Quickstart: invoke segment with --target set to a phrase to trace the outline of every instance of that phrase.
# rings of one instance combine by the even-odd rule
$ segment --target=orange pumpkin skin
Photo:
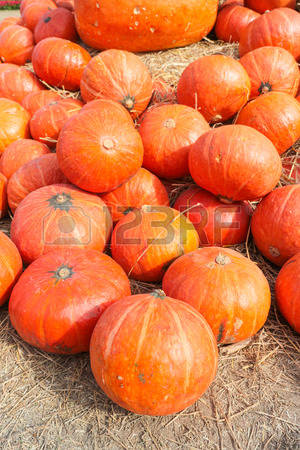
[[[129,277],[137,280],[153,282],[161,280],[167,267],[174,259],[183,254],[195,250],[199,244],[199,240],[198,235],[194,227],[187,218],[176,210],[165,206],[142,206],[141,209],[136,209],[131,211],[120,220],[115,227],[112,235],[111,244],[111,250],[113,258],[123,267]]]
[[[246,70],[251,81],[251,94],[250,98],[254,98],[260,95],[273,91],[283,92],[291,95],[295,97],[298,91],[300,77],[298,65],[295,59],[285,48],[265,46],[267,47],[260,47],[248,53],[239,60]]]
[[[102,106],[83,111],[69,119],[60,132],[56,151],[61,169],[70,181],[85,190],[98,193],[108,192],[116,188],[133,176],[142,165],[143,153],[143,147],[141,138],[134,126],[127,111],[111,105],[108,107],[106,103]]]
[[[269,284],[262,272],[255,263],[234,250],[217,247],[199,249],[177,259],[168,269],[163,280],[163,288],[168,295],[186,302],[195,308],[206,319],[219,343],[228,344],[239,342],[256,334],[264,324],[268,315],[271,303],[271,296]]]
[[[5,17],[0,23],[0,33],[6,28],[12,25],[21,25],[21,18],[17,17]]]
[[[276,8],[288,7],[289,8],[295,9],[296,5],[296,0],[246,0],[246,5],[250,8],[261,13],[263,13],[269,10],[272,10]]]
[[[12,289],[14,285],[22,271],[23,267],[21,257],[15,245],[4,233],[0,231],[0,306],[2,306],[8,299]]]
[[[166,189],[159,178],[144,168],[140,168],[135,175],[126,182],[116,189],[108,193],[101,195],[102,200],[106,203],[111,213],[113,221],[116,222],[121,219],[128,210],[129,209],[140,208],[144,205],[161,206],[169,206],[169,198]]]
[[[40,4],[39,0],[22,0],[20,4],[20,11],[21,15],[27,6],[38,3]],[[46,6],[50,9],[52,9],[56,7],[56,4],[51,0],[43,0],[42,3],[44,5],[48,5]]]
[[[241,64],[232,58],[222,55],[211,55],[202,57],[190,64],[184,71],[179,81],[177,92],[178,102],[196,109],[201,113],[207,121],[212,123],[224,121],[230,118],[242,108],[248,101],[251,89],[250,81],[247,73]]]
[[[49,148],[46,145],[31,139],[19,139],[7,146],[2,155],[0,162],[0,170],[6,177],[8,179],[24,164],[28,162],[45,154],[50,152]]]
[[[43,91],[32,92],[34,93],[29,93],[22,101],[22,106],[29,112],[32,117],[36,111],[53,102],[56,102],[62,99],[58,93],[54,91],[50,90],[41,90]]]
[[[30,131],[33,138],[38,141],[45,143],[50,147],[55,147],[59,134],[63,126],[68,120],[71,117],[79,112],[82,106],[82,102],[78,100],[70,98],[62,99],[56,102],[52,102],[35,112],[30,121]]]
[[[144,155],[143,166],[160,177],[165,178],[179,178],[189,175],[188,160],[188,155],[191,147],[197,140],[200,136],[210,129],[208,124],[202,115],[197,111],[189,107],[182,105],[159,105],[145,113],[139,129],[142,139],[144,147]]]
[[[175,413],[193,404],[206,390],[215,377],[217,366],[218,352],[215,339],[208,324],[201,315],[187,304],[165,296],[162,291],[155,291],[149,294],[142,294],[127,297],[109,307],[101,316],[93,332],[90,345],[90,357],[92,371],[97,382],[109,398],[122,407],[139,414],[162,416]]]
[[[241,202],[229,204],[225,204],[212,194],[196,186],[192,186],[180,194],[175,203],[174,208],[183,213],[193,224],[198,233],[200,242],[200,246],[219,246],[232,245],[244,242],[246,241],[252,210],[250,206],[247,202]]]
[[[0,155],[2,154],[7,146],[16,140],[29,137],[29,122],[30,116],[28,112],[18,103],[14,101],[4,98],[0,98]]]
[[[290,258],[295,254],[300,251],[300,211],[299,207],[300,201],[300,184],[295,184],[282,187],[276,189],[263,199],[256,209],[252,217],[251,228],[255,243],[258,248],[264,256],[276,265],[281,266]]]
[[[280,271],[276,281],[275,289],[277,305],[281,313],[291,326],[297,333],[300,333],[300,292],[299,288],[300,282],[300,252],[299,252],[286,262]]]
[[[35,47],[32,56],[32,62],[34,70],[38,77],[47,83],[58,87],[62,87],[68,90],[74,91],[79,89],[81,76],[85,68],[91,57],[87,51],[80,46],[68,40],[54,37],[49,37],[39,42]]]
[[[48,11],[57,8],[55,4],[54,4],[50,7],[47,3],[43,3],[37,2],[36,3],[32,3],[27,6],[26,7],[21,13],[23,21],[25,26],[31,30],[33,33],[37,25],[41,17]]]
[[[300,57],[300,17],[299,13],[289,8],[278,8],[268,13],[264,14],[249,24],[247,28],[242,32],[240,41],[239,50],[241,56],[257,48],[267,46],[282,47],[291,53],[297,61]]]
[[[161,78],[157,78],[153,80],[153,85],[151,102],[152,104],[167,103],[176,103],[176,91],[173,85],[170,84],[165,81]]]
[[[11,177],[8,184],[7,191],[8,202],[11,210],[14,213],[21,201],[30,193],[41,187],[54,184],[64,183],[68,183],[68,181],[61,171],[58,164],[57,158],[55,153],[48,153],[30,161],[21,166]]]
[[[117,110],[116,113],[120,113],[123,117],[130,125],[134,124],[132,117],[123,105],[115,101],[107,99],[103,99],[101,100],[93,100],[83,105],[81,112],[84,112],[88,110],[96,110],[100,109],[101,110],[105,108],[109,109],[114,108],[112,109]]]
[[[15,64],[19,65],[23,65],[27,62],[31,62],[31,57],[34,46],[34,41],[32,32],[28,29],[24,27],[17,25],[12,25],[4,29],[0,34],[0,59],[2,62],[6,62]]]
[[[103,201],[97,196],[82,191],[70,185],[64,184],[56,184],[42,187],[30,193],[19,205],[12,220],[11,231],[11,238],[18,248],[25,263],[30,263],[43,254],[68,248],[91,249],[103,251],[110,234],[112,223],[109,212]]]
[[[7,212],[7,179],[0,171],[0,219],[6,216]]]
[[[36,43],[46,38],[51,37],[56,37],[72,41],[76,41],[78,36],[76,30],[75,26],[75,22],[73,13],[68,10],[64,8],[59,8],[46,12],[40,19],[34,30],[34,38]]]
[[[221,10],[218,15],[215,27],[215,32],[218,39],[228,42],[239,42],[241,33],[247,26],[250,23],[258,17],[259,17],[259,14],[252,10],[244,7],[237,4],[233,4]]]
[[[40,91],[44,89],[43,85],[40,82],[36,76],[30,71],[23,67],[8,63],[0,64],[0,97],[9,99],[21,103],[25,96],[30,93]]]
[[[47,352],[62,354],[74,354],[88,351],[92,332],[99,318],[105,309],[114,302],[130,294],[130,286],[128,278],[120,266],[109,257],[94,250],[80,250],[75,248],[66,250],[52,252],[39,258],[25,270],[13,290],[9,305],[10,320],[13,326],[24,341]]]
[[[270,192],[279,181],[282,169],[282,165],[279,155],[271,141],[255,129],[242,125],[228,125],[212,129],[199,138],[192,148],[189,155],[189,164],[190,172],[196,184],[217,196],[225,203],[244,200],[254,200],[264,196]]]
[[[236,123],[249,126],[260,132],[270,139],[276,148],[279,154],[283,153],[297,141],[300,137],[300,104],[295,98],[287,94],[280,92],[270,92],[251,101],[242,109],[237,118]]]
[[[116,50],[107,50],[94,57],[87,65],[83,73],[80,84],[80,88],[82,97],[85,102],[97,99],[110,99],[120,103],[127,108],[134,118],[141,114],[146,108],[152,96],[152,81],[151,76],[147,68],[140,58],[132,53],[126,51]]]
[[[167,0],[155,2],[151,0],[141,0],[137,4],[136,0],[103,0],[99,3],[93,0],[75,0],[75,17],[77,30],[82,40],[91,47],[99,49],[121,49],[134,52],[158,50],[168,48],[181,47],[200,40],[210,32],[215,22],[218,4],[218,0],[176,0]]]

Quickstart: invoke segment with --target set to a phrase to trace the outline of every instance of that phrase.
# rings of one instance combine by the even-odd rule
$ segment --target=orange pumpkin
[[[294,9],[295,9],[296,5],[296,0],[246,0],[246,5],[250,8],[261,13],[272,10],[276,8],[287,7]]]
[[[48,2],[43,3],[39,2],[29,3],[21,13],[23,21],[25,26],[31,30],[33,32],[39,21],[42,16],[48,11],[57,8],[55,4],[52,1],[53,5],[49,6]]]
[[[0,64],[0,97],[9,99],[21,103],[25,96],[30,93],[40,91],[44,88],[36,76],[30,71],[23,67],[8,63],[3,63],[5,64]]]
[[[225,121],[230,118],[242,108],[248,101],[251,89],[251,84],[246,71],[239,62],[230,57],[222,55],[203,56],[190,64],[184,71],[179,81],[177,92],[178,102],[192,107],[201,112],[207,121],[212,123]]]
[[[246,70],[251,81],[251,93],[250,98],[254,98],[260,95],[273,91],[277,91],[296,96],[298,90],[300,77],[298,65],[292,54],[283,48],[267,46],[265,47],[260,47],[248,53],[242,57],[240,61]]]
[[[50,147],[55,147],[59,134],[63,126],[68,120],[71,117],[79,112],[82,106],[82,102],[71,98],[66,98],[58,101],[50,103],[35,112],[30,121],[30,131],[33,138],[38,141],[45,143]]]
[[[239,42],[242,31],[248,26],[249,22],[250,23],[258,17],[259,17],[259,14],[252,10],[239,5],[240,4],[233,4],[222,8],[218,15],[215,27],[215,32],[218,39],[228,42]]]
[[[176,91],[173,85],[170,84],[163,80],[163,79],[159,77],[153,80],[153,85],[151,102],[152,104],[163,103],[176,103]]]
[[[287,94],[280,92],[270,92],[251,101],[243,108],[236,119],[236,123],[249,126],[256,129],[270,139],[276,148],[279,154],[281,154],[294,144],[300,137],[300,104],[295,98]]]
[[[5,148],[5,149],[0,160],[0,170],[8,179],[24,164],[31,160],[39,157],[45,154],[50,152],[49,148],[46,145],[31,139],[18,139]]]
[[[276,189],[263,199],[254,212],[252,219],[251,228],[255,243],[264,256],[276,265],[281,266],[296,253],[300,251],[300,184],[283,186]]]
[[[255,129],[242,125],[228,125],[212,129],[201,136],[191,149],[189,156],[189,164],[190,172],[195,182],[201,187],[213,193],[226,203],[243,200],[254,200],[268,194],[276,185],[280,178],[282,167],[279,155],[271,141]]]
[[[0,219],[6,216],[7,212],[7,179],[0,171]]]
[[[67,40],[54,37],[49,37],[39,42],[35,47],[32,56],[32,62],[35,73],[44,81],[49,84],[58,87],[62,87],[68,90],[74,91],[79,89],[80,81],[83,71],[91,57],[87,51],[79,45]]]
[[[32,4],[37,3],[41,3],[39,0],[22,0],[20,4],[20,13],[22,14],[26,7]],[[44,5],[48,5],[46,6],[50,9],[52,9],[56,7],[56,4],[51,0],[42,0],[42,3]]]
[[[0,33],[7,27],[13,25],[21,25],[21,18],[17,17],[5,17],[0,23]]]
[[[58,161],[63,172],[71,182],[88,191],[99,193],[108,192],[116,188],[133,176],[142,165],[143,153],[143,145],[139,134],[135,128],[127,111],[111,103],[109,107],[105,101],[103,105],[83,111],[69,119],[63,127],[58,139],[57,150]]]
[[[14,244],[4,233],[0,231],[0,307],[8,300],[11,291],[14,285],[22,271],[22,261],[19,252]]]
[[[23,65],[27,62],[31,62],[31,57],[34,46],[34,41],[32,32],[28,29],[24,27],[17,25],[11,25],[3,30],[0,34],[0,60],[3,62],[13,63],[19,65]]]
[[[32,92],[25,96],[21,103],[24,108],[33,116],[36,111],[53,102],[56,102],[62,99],[60,95],[56,92],[52,90],[41,90],[43,91]]]
[[[177,259],[168,269],[163,280],[163,288],[167,295],[186,302],[195,308],[206,319],[219,343],[228,344],[235,343],[251,337],[264,325],[268,315],[271,303],[271,296],[269,284],[263,273],[254,262],[234,250],[217,247],[199,249]]]
[[[29,123],[30,115],[21,105],[14,101],[4,98],[0,98],[0,156],[7,146],[16,140],[29,137]]]
[[[75,17],[77,30],[82,40],[91,47],[99,49],[121,49],[135,52],[144,51],[150,51],[168,48],[181,47],[200,40],[209,33],[215,22],[219,0],[178,0],[174,1],[140,0],[125,0],[120,5],[120,0],[103,0],[99,2],[92,0],[75,0]]]
[[[63,184],[56,184],[42,187],[28,194],[18,206],[11,224],[11,236],[13,241],[17,246],[25,263],[30,263],[42,255],[50,252],[69,248],[92,249],[102,252],[110,235],[112,221],[108,210],[104,203],[98,196],[79,190],[71,185]]]
[[[209,130],[209,125],[201,114],[197,111],[187,106],[186,105],[160,105],[145,113],[139,129],[142,139],[144,147],[144,155],[143,166],[160,177],[165,178],[179,178],[189,175],[188,160],[188,156],[190,149],[200,136]]]
[[[54,184],[67,183],[68,181],[61,171],[58,164],[56,153],[49,153],[43,155],[28,162],[21,166],[10,178],[7,188],[7,196],[10,209],[14,213],[21,201],[30,193],[41,187]]]
[[[300,292],[299,288],[300,282],[300,252],[297,252],[292,258],[287,261],[280,271],[276,281],[275,289],[277,305],[281,313],[291,326],[297,333],[300,333]]]
[[[76,41],[78,36],[76,30],[75,25],[74,14],[67,9],[63,8],[56,8],[58,9],[51,10],[47,12],[41,17],[34,30],[34,38],[36,43],[46,38],[51,37],[56,37],[66,39],[72,41]]]

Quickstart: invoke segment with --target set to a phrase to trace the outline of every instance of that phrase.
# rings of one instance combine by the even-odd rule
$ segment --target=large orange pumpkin
[[[192,186],[180,194],[175,203],[174,208],[185,214],[193,224],[198,233],[200,242],[200,246],[207,246],[218,245],[223,246],[228,245],[232,245],[244,242],[247,236],[252,210],[250,206],[247,202],[238,202],[230,204],[224,204],[219,199],[209,192],[196,186]]]
[[[52,252],[39,258],[25,270],[13,290],[9,304],[9,312],[11,323],[23,340],[32,345],[48,352],[63,354],[73,354],[88,351],[92,332],[100,316],[107,307],[116,301],[130,294],[130,286],[128,278],[121,267],[108,256],[94,250],[67,249],[69,250]]]
[[[21,25],[21,18],[17,17],[5,17],[0,23],[0,33],[7,27],[13,25]]]
[[[270,139],[276,148],[279,154],[281,154],[294,144],[300,137],[300,104],[295,98],[287,94],[280,92],[270,92],[251,101],[243,108],[236,119],[236,123],[249,126],[254,128]]]
[[[218,5],[218,0],[169,0],[138,0],[103,0],[99,2],[92,0],[75,0],[75,19],[78,32],[83,41],[91,47],[102,49],[114,48],[127,50],[135,52],[156,50],[184,46],[200,40],[209,33],[215,22]]]
[[[179,81],[177,92],[178,102],[192,107],[198,109],[203,115],[207,121],[212,123],[225,121],[230,118],[242,108],[248,101],[251,89],[250,81],[247,72],[238,61],[230,57],[222,55],[203,56],[190,64],[184,71]]]
[[[299,290],[300,282],[300,251],[287,261],[280,271],[276,281],[276,285],[275,285],[277,305],[281,313],[296,332],[300,333],[300,288]]]
[[[72,41],[76,41],[78,36],[76,30],[75,25],[74,14],[68,10],[64,8],[56,8],[58,9],[51,10],[47,12],[41,17],[34,30],[34,38],[36,43],[46,38],[51,37],[56,37]]]
[[[264,256],[276,265],[281,266],[296,253],[300,251],[300,184],[283,186],[276,189],[263,199],[254,212],[252,219],[251,228],[255,243]]]
[[[49,37],[39,42],[35,47],[32,56],[32,62],[35,73],[44,81],[49,84],[58,87],[62,87],[68,90],[74,91],[79,89],[81,77],[84,69],[91,58],[90,54],[82,47],[68,40],[54,37]]]
[[[209,125],[201,114],[197,111],[187,106],[186,105],[159,105],[145,113],[139,129],[142,139],[144,147],[144,155],[143,166],[160,177],[165,178],[179,178],[189,175],[188,160],[188,155],[191,147],[203,133],[209,130]]]
[[[40,0],[22,0],[20,4],[20,13],[22,14],[26,7],[32,4],[37,3],[41,4]],[[42,0],[42,4],[45,5],[50,9],[54,9],[56,6],[55,2],[51,0]]]
[[[188,303],[201,313],[211,327],[218,343],[229,344],[238,342],[253,336],[264,324],[267,318],[271,303],[271,297],[270,288],[267,280],[255,263],[234,250],[217,247],[199,249],[177,259],[166,272],[163,281],[163,288],[168,295]]]
[[[79,190],[71,185],[63,184],[56,184],[42,187],[32,192],[21,202],[16,211],[11,226],[11,238],[17,246],[25,263],[30,263],[43,254],[56,250],[73,247],[103,251],[110,233],[112,223],[110,214],[105,204],[98,196]]]
[[[218,39],[228,42],[238,42],[240,39],[241,33],[247,26],[251,22],[257,18],[259,14],[252,10],[244,7],[237,4],[233,4],[222,8],[218,15],[215,27],[215,32]]]
[[[28,94],[24,98],[21,103],[24,108],[33,116],[36,111],[53,102],[56,102],[62,99],[58,93],[52,90],[43,90],[41,91],[33,92]]]
[[[49,153],[43,155],[28,162],[21,166],[10,178],[7,188],[7,193],[8,201],[11,211],[14,213],[17,207],[24,198],[31,192],[41,187],[54,184],[67,183],[68,181],[60,169],[58,163],[57,158],[55,153]]]
[[[0,171],[0,219],[4,217],[7,213],[7,179]]]
[[[108,397],[121,406],[138,414],[157,415],[166,415],[175,413],[193,404],[205,391],[213,380],[216,374],[218,353],[215,339],[208,324],[200,314],[187,304],[168,297],[161,291],[155,291],[149,294],[136,295],[127,297],[109,307],[101,316],[92,335],[90,347],[91,368],[97,382]]]
[[[34,40],[32,32],[28,29],[24,27],[17,25],[11,25],[3,30],[0,34],[0,58],[1,62],[5,62],[12,63],[19,65],[23,65],[27,62],[31,62],[31,57],[34,46]]]
[[[30,116],[28,112],[18,103],[14,101],[4,98],[0,98],[0,156],[7,146],[16,140],[29,137],[29,122]]]
[[[201,136],[191,149],[189,156],[189,164],[190,172],[196,184],[218,196],[224,202],[230,203],[242,200],[254,200],[264,196],[270,192],[279,181],[282,169],[281,161],[276,149],[270,140],[256,130],[245,125],[228,125],[212,129]]]
[[[25,26],[28,28],[33,32],[39,21],[42,16],[48,11],[57,8],[55,4],[53,2],[53,5],[49,6],[48,2],[42,3],[44,2],[35,2],[27,5],[23,11],[22,11],[21,15]]]
[[[287,7],[294,9],[295,9],[296,5],[296,0],[246,0],[246,5],[250,8],[261,13],[263,13],[267,11],[272,10],[276,8]]]
[[[298,65],[294,57],[288,51],[283,48],[267,46],[265,47],[260,47],[248,53],[242,57],[240,61],[246,70],[251,81],[251,94],[250,98],[254,98],[260,95],[273,91],[277,91],[296,96],[298,91],[300,75]]]
[[[137,173],[119,187],[108,193],[101,195],[102,200],[104,201],[109,208],[114,222],[118,222],[128,210],[142,207],[143,205],[162,206],[169,206],[169,199],[166,189],[160,180],[153,174],[144,168],[140,168]]]
[[[0,231],[0,307],[4,304],[9,297],[11,291],[14,285],[22,271],[23,267],[21,257],[15,245],[4,233]]]
[[[33,159],[50,152],[49,148],[46,145],[31,139],[18,139],[5,148],[5,149],[0,160],[0,170],[8,179],[24,164]]]
[[[142,164],[143,154],[143,147],[141,137],[135,128],[127,111],[111,104],[109,107],[106,102],[103,106],[83,111],[69,119],[60,132],[57,147],[57,154],[60,167],[70,181],[85,190],[99,193],[108,192],[118,187],[136,173]]]
[[[142,206],[141,209],[135,209],[129,212],[118,222],[113,232],[111,242],[111,249],[113,258],[124,268],[129,277],[137,280],[146,281],[160,281],[167,267],[174,259],[183,254],[194,250],[198,247],[199,241],[198,235],[194,227],[188,219],[176,210],[165,206]]]
[[[8,63],[0,64],[0,97],[7,98],[15,101],[21,103],[25,96],[30,93],[40,91],[44,88],[36,76],[30,71],[23,67]]]
[[[77,114],[80,110],[82,106],[82,102],[78,100],[70,98],[66,98],[48,104],[35,112],[30,121],[30,131],[33,138],[38,141],[45,143],[51,147],[55,147],[59,134],[63,126],[68,120],[71,117]]]
[[[81,94],[85,102],[97,99],[110,99],[120,103],[135,117],[141,114],[146,108],[152,96],[152,81],[151,76],[147,68],[140,58],[132,53],[119,50],[107,50],[94,57],[88,64],[84,70],[80,84]]]
[[[300,57],[300,14],[297,12],[289,8],[277,8],[261,16],[249,24],[246,29],[242,32],[239,49],[241,56],[257,48],[267,46],[272,46],[285,48],[288,51],[294,56],[297,61]]]

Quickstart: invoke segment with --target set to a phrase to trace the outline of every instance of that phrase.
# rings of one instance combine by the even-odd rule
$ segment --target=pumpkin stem
[[[106,138],[105,140],[104,138],[103,144],[104,148],[108,150],[113,148],[114,147],[114,143],[112,139],[108,138]]]
[[[176,127],[176,123],[174,119],[171,118],[167,119],[164,123],[164,127],[169,128],[174,128]]]
[[[73,270],[73,268],[66,265],[62,265],[55,271],[48,272],[53,274],[53,278],[56,280],[55,283],[56,285],[59,281],[63,280],[67,280],[65,279],[71,278],[74,273]]]
[[[225,255],[221,253],[219,253],[216,258],[215,261],[218,265],[222,265],[222,266],[230,264],[232,262],[229,256]]]
[[[63,192],[55,195],[49,199],[48,200],[50,206],[52,206],[55,210],[58,209],[63,210],[68,212],[71,208],[73,206],[72,201],[71,195]]]
[[[279,249],[275,247],[271,246],[269,247],[269,251],[273,258],[274,257],[279,257],[281,255]]]
[[[264,94],[269,92],[272,91],[272,87],[270,83],[268,82],[262,82],[259,88],[259,90],[258,88],[260,94]]]
[[[51,17],[47,16],[44,20],[44,23],[49,23],[47,22],[51,21]]]
[[[150,295],[156,298],[164,299],[166,296],[166,295],[163,290],[159,289],[156,289],[150,293]]]
[[[233,199],[231,198],[225,197],[227,196],[218,195],[218,198],[222,203],[229,204],[233,203]]]
[[[134,108],[135,104],[135,97],[128,94],[128,95],[124,97],[124,98],[121,102],[121,103],[124,107],[130,111]]]

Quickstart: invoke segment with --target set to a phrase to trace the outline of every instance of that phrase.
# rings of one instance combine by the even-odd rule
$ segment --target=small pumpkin
[[[11,322],[13,326],[24,341],[47,352],[62,354],[73,354],[88,351],[92,332],[100,316],[107,307],[130,293],[130,286],[129,281],[121,267],[108,256],[93,250],[79,250],[75,248],[62,251],[56,251],[40,257],[26,269],[14,287],[9,304],[9,313]]]
[[[1,219],[6,216],[7,212],[7,179],[0,171],[0,219]]]
[[[12,289],[17,280],[21,273],[23,267],[21,257],[16,247],[12,241],[0,230],[0,307],[8,300]]]
[[[29,122],[30,116],[28,112],[18,103],[14,101],[4,98],[0,98],[0,156],[8,146],[10,144],[16,140],[29,137]]]
[[[13,25],[21,25],[21,18],[17,17],[5,17],[0,23],[0,33],[7,27]]]
[[[36,76],[30,71],[23,67],[16,65],[8,63],[0,64],[0,97],[5,98],[21,103],[24,98],[27,94],[39,91],[45,89]]]
[[[249,23],[256,19],[260,15],[251,9],[243,7],[238,4],[232,4],[222,8],[217,17],[215,28],[215,32],[218,39],[228,42],[239,42],[242,31],[247,27]]]
[[[156,415],[160,416],[175,413],[193,404],[207,389],[215,377],[217,366],[218,353],[215,339],[208,324],[201,315],[187,304],[168,297],[161,291],[154,291],[148,294],[143,294],[126,297],[110,306],[101,316],[92,335],[90,347],[91,368],[96,381],[109,398],[122,407],[139,414]]]
[[[295,9],[296,7],[296,0],[246,0],[246,5],[250,8],[261,13],[272,10],[276,8],[288,7],[289,8]]]
[[[37,25],[41,17],[48,11],[57,8],[55,4],[52,2],[50,2],[54,4],[50,6],[48,2],[35,2],[27,5],[24,10],[23,9],[21,13],[23,21],[25,26],[33,32],[34,32],[35,28]]]
[[[70,41],[76,41],[78,37],[75,26],[74,14],[66,8],[62,8],[58,8],[53,10],[48,11],[41,17],[34,30],[34,38],[36,43],[37,43],[46,38],[51,37],[56,37],[69,40]]]
[[[26,95],[22,101],[21,103],[24,108],[33,116],[36,111],[42,108],[50,103],[56,102],[62,99],[61,97],[56,91],[52,90],[43,90],[41,91],[33,92]]]
[[[264,256],[276,265],[281,266],[296,253],[300,251],[300,184],[295,184],[277,188],[260,202],[253,215],[251,225],[251,229],[255,243],[258,248]]]
[[[34,40],[32,32],[28,29],[24,27],[17,25],[11,25],[3,30],[0,34],[0,60],[3,62],[11,63],[19,65],[23,65],[27,62],[31,62],[31,57],[34,46]]]

